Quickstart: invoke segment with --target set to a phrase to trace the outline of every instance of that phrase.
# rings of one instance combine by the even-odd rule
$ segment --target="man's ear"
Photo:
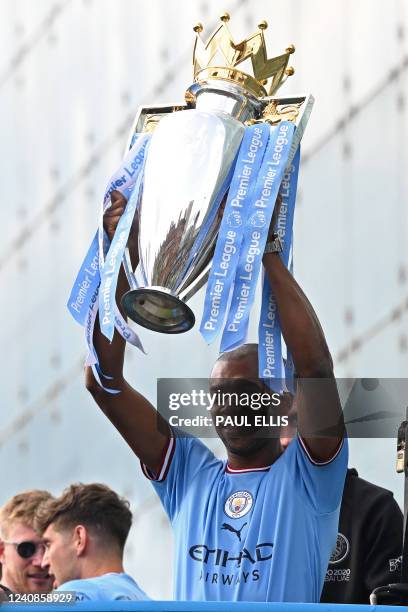
[[[77,556],[82,556],[86,550],[89,544],[89,536],[87,528],[83,525],[77,525],[74,530],[73,538]]]

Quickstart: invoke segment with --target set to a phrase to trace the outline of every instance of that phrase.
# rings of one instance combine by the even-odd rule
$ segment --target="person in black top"
[[[11,590],[4,586],[5,585],[0,584],[0,603],[9,601],[9,595],[11,595],[13,594]]]
[[[403,530],[403,515],[391,491],[382,488],[359,477],[356,469],[348,469],[340,512],[339,529],[336,546],[330,560],[321,597],[321,603],[368,604],[370,593],[377,587],[400,581],[400,576]]]
[[[369,604],[369,597],[374,588],[392,583],[400,583],[400,576],[402,557],[403,523],[403,515],[391,491],[382,488],[359,477],[357,472],[354,468],[347,471],[340,512],[339,527],[336,545],[330,560],[321,597],[321,603],[351,604]],[[282,432],[281,441],[282,449],[286,448],[296,431],[296,415],[289,414],[290,424]]]

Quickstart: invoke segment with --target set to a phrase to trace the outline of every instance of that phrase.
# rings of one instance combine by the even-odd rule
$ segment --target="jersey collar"
[[[231,474],[238,474],[254,472],[268,472],[271,466],[267,466],[250,468],[245,468],[237,469],[233,468],[227,463],[226,465],[225,472]]]

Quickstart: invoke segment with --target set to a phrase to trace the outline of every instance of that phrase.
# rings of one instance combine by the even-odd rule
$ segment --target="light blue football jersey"
[[[172,438],[165,454],[163,465],[153,484],[170,519],[175,534],[174,585],[174,597],[178,600],[295,602],[319,602],[329,558],[336,542],[340,506],[348,460],[348,446],[346,440],[332,461],[318,465],[310,459],[301,440],[295,437],[287,449],[271,466],[252,470],[233,470],[223,461],[218,460],[201,441],[193,437]],[[142,465],[146,475],[152,479],[152,474]]]
[[[59,586],[56,591],[72,591],[76,593],[76,601],[84,601],[89,600],[93,601],[106,600],[146,600],[150,599],[138,585],[132,577],[125,573],[108,573],[101,576],[88,579],[81,579],[69,581]]]

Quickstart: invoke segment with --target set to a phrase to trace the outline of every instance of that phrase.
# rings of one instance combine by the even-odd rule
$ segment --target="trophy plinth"
[[[174,295],[168,290],[162,287],[152,287],[148,288],[140,288],[127,292],[122,298],[122,305],[127,315],[135,322],[140,325],[153,331],[170,334],[174,334],[186,332],[194,326],[195,321],[195,317],[192,310],[180,299]]]

